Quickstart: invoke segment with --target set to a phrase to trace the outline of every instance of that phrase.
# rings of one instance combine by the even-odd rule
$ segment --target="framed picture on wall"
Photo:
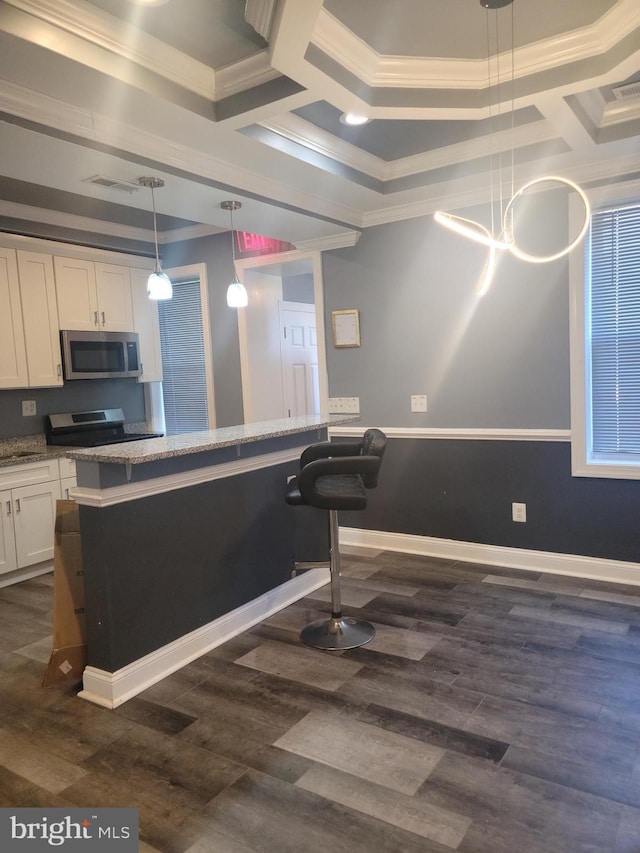
[[[334,347],[360,347],[359,313],[358,309],[342,310],[332,311],[332,320],[333,342]]]

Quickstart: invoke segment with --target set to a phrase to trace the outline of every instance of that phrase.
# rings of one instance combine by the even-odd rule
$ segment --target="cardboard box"
[[[58,500],[56,506],[54,553],[53,634],[53,650],[43,678],[43,686],[81,682],[87,658],[84,600],[84,580],[78,507],[75,501]]]

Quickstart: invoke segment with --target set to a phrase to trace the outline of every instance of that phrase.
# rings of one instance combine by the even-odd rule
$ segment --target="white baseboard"
[[[340,542],[344,545],[358,546],[434,557],[508,567],[527,571],[544,572],[640,586],[640,563],[611,560],[586,556],[532,550],[389,532],[340,527]]]
[[[114,672],[105,671],[89,666],[85,668],[83,675],[83,690],[78,694],[81,698],[106,708],[113,709],[202,655],[263,620],[328,583],[330,570],[326,567],[309,570],[229,613]]]
[[[0,576],[0,588],[1,588],[45,574],[53,571],[53,560],[49,560],[34,566],[16,570]]]

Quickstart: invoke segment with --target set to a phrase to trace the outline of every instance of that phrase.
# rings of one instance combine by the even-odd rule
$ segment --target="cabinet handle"
[[[103,310],[101,313],[102,320],[102,324],[103,326],[106,324],[105,313]]]
[[[66,499],[68,500],[69,498],[69,487],[65,488]]]
[[[61,363],[58,363],[57,368],[57,376],[60,377],[61,377],[62,373],[62,370]]]
[[[94,325],[98,326],[98,310],[94,311]]]
[[[20,498],[16,499],[16,512],[20,512],[21,511],[20,502]]]
[[[7,514],[9,517],[12,513],[11,502],[10,500],[7,500]]]
[[[142,377],[144,374],[144,367],[142,362],[140,362],[140,376]]]

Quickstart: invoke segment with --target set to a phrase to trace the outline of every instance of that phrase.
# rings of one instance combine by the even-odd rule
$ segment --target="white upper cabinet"
[[[100,329],[107,331],[134,331],[133,311],[132,304],[130,271],[128,267],[112,264],[96,263],[96,284]]]
[[[157,300],[149,300],[147,293],[147,283],[150,270],[131,268],[131,287],[134,318],[134,329],[139,335],[140,358],[142,373],[138,381],[143,382],[162,381],[163,377]]]
[[[22,315],[26,352],[29,387],[49,387],[63,385],[61,354],[53,261],[50,255],[34,252],[16,251],[22,309]]]
[[[59,322],[62,329],[79,330],[97,330],[99,318],[96,287],[95,262],[72,258],[55,256],[54,261]]]
[[[114,264],[99,263],[68,257],[55,257],[56,285],[60,328],[75,330],[134,331],[130,273],[128,267]]]
[[[26,351],[25,345],[17,264],[14,250],[0,248],[0,388],[22,388],[28,386],[28,377]]]

